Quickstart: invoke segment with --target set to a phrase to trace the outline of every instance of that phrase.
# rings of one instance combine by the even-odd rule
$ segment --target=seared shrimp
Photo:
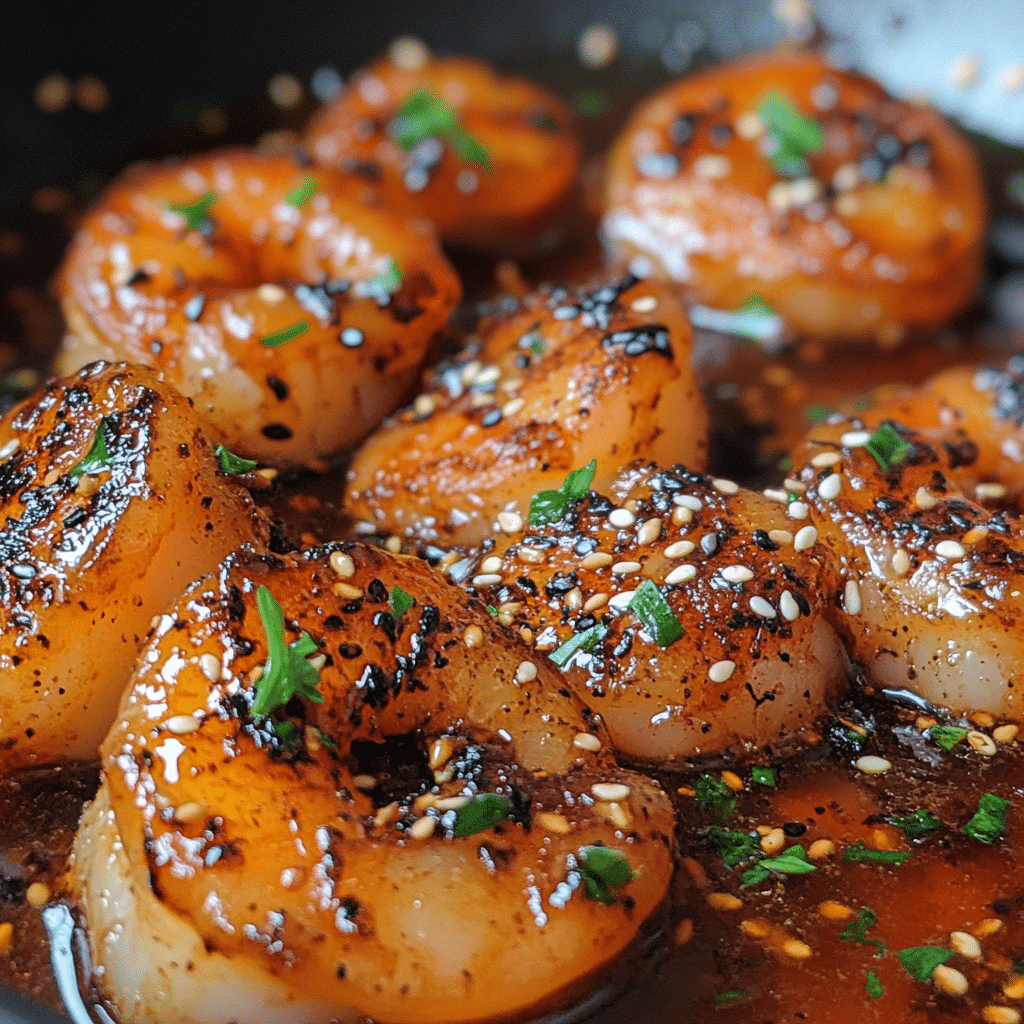
[[[109,726],[150,621],[193,580],[206,573],[242,542],[265,543],[268,530],[244,489],[225,478],[189,404],[146,369],[96,364],[24,401],[0,420],[0,495],[5,523],[0,539],[0,770],[93,758]]]
[[[113,185],[84,219],[57,278],[69,330],[56,360],[59,372],[69,372],[96,358],[129,360],[158,368],[166,380],[195,402],[213,437],[235,452],[278,466],[314,465],[361,440],[380,419],[399,404],[435,336],[460,298],[460,283],[430,235],[393,214],[363,205],[348,185],[326,169],[309,170],[282,156],[262,156],[240,150],[193,158],[180,163],[136,168]]]
[[[529,296],[510,313],[495,316],[481,325],[479,342],[469,346],[452,366],[442,367],[430,388],[408,408],[381,427],[355,455],[349,473],[346,507],[377,530],[448,544],[474,544],[490,533],[500,512],[527,513],[533,494],[559,485],[569,471],[597,459],[596,489],[609,485],[620,466],[637,457],[702,466],[705,452],[706,412],[690,367],[692,337],[683,307],[664,286],[627,277],[618,284],[571,292],[558,287]]]
[[[759,752],[791,746],[809,733],[846,687],[846,663],[839,640],[823,616],[821,548],[773,502],[730,481],[705,477],[678,466],[669,471],[639,462],[621,472],[608,490],[614,501],[592,491],[547,525],[505,521],[510,529],[473,565],[466,584],[496,610],[498,619],[531,637],[539,658],[552,658],[608,726],[617,752],[634,759],[665,764],[702,754]]]
[[[538,1012],[569,994],[628,945],[665,895],[672,871],[672,810],[657,784],[615,766],[602,729],[555,671],[495,624],[482,607],[424,563],[370,548],[339,546],[278,559],[239,554],[187,592],[155,628],[102,751],[105,783],[83,822],[70,875],[88,921],[98,983],[130,1022],[325,1021],[458,1022]]]
[[[932,109],[891,99],[874,81],[835,69],[813,52],[778,51],[724,65],[675,83],[640,106],[609,154],[603,236],[614,254],[639,262],[683,285],[693,302],[732,312],[759,296],[795,331],[810,335],[897,341],[907,329],[935,328],[969,305],[980,279],[985,211],[979,165],[967,142]]]
[[[313,160],[358,176],[385,206],[430,220],[444,242],[515,254],[550,246],[560,238],[559,222],[574,188],[582,150],[571,112],[556,97],[522,78],[502,76],[478,61],[461,58],[437,58],[415,68],[401,67],[385,59],[356,74],[343,94],[314,117],[305,140]]]
[[[952,370],[912,395],[873,407],[856,417],[835,416],[815,428],[795,456],[796,473],[786,487],[802,491],[789,506],[808,518],[830,555],[831,616],[855,660],[863,666],[871,684],[910,689],[934,704],[959,712],[979,711],[1024,720],[1020,626],[1024,610],[1020,574],[1024,564],[1024,539],[1018,514],[994,511],[991,504],[1020,486],[1024,381],[1012,360],[1010,370]]]

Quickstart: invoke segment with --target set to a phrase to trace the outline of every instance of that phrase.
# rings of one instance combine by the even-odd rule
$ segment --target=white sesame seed
[[[665,556],[669,558],[674,559],[685,557],[690,554],[695,550],[695,546],[693,542],[686,540],[679,540],[667,546],[664,551]]]
[[[174,715],[164,723],[168,731],[178,735],[182,735],[194,732],[198,730],[200,726],[199,721],[192,715]]]
[[[786,545],[794,542],[794,536],[790,531],[786,530],[775,529],[768,532],[768,538],[775,543],[781,545]]]
[[[505,534],[511,535],[519,532],[523,529],[524,522],[522,518],[518,513],[509,511],[498,512],[497,521],[500,528]]]
[[[662,520],[656,517],[643,521],[639,526],[637,532],[637,543],[643,545],[651,544],[659,539],[662,528]]]
[[[433,414],[437,407],[437,398],[431,394],[423,393],[415,398],[413,402],[413,411],[416,417],[420,419],[426,418]]]
[[[606,605],[609,600],[608,594],[603,592],[594,594],[584,602],[583,609],[586,612],[591,612]]]
[[[804,493],[807,489],[806,485],[802,482],[792,477],[787,477],[783,482],[783,486],[788,492],[792,492],[800,494]]]
[[[1003,484],[989,482],[978,484],[975,489],[976,496],[980,500],[999,500],[1006,496],[1007,489]],[[1,453],[0,457],[4,457]]]
[[[899,576],[903,576],[909,571],[910,565],[910,557],[907,551],[901,548],[896,550],[892,557],[891,563],[894,573]]]
[[[935,969],[933,975],[934,984],[942,991],[950,995],[963,996],[969,991],[969,984],[967,978],[959,971],[944,964],[939,964]]]
[[[346,579],[350,578],[355,575],[355,566],[354,561],[350,554],[345,552],[336,550],[330,554],[329,562],[332,568],[339,577]]]
[[[825,468],[835,465],[841,461],[842,457],[838,452],[821,452],[811,457],[810,464],[816,468]]]
[[[790,190],[792,205],[807,205],[821,196],[821,183],[813,177],[804,177],[795,180],[791,183]]]
[[[638,572],[642,567],[640,562],[628,560],[623,560],[612,565],[612,572],[618,574],[628,574]]]
[[[686,582],[694,578],[697,574],[697,567],[689,563],[685,563],[678,566],[669,572],[665,578],[666,583],[673,586]]]
[[[809,514],[809,508],[807,504],[801,501],[793,501],[789,503],[787,510],[787,515],[791,518],[800,520],[808,518]]]
[[[592,552],[584,557],[580,563],[583,569],[591,570],[603,567],[612,564],[614,560],[612,555],[605,552]]]
[[[948,561],[956,560],[964,557],[966,551],[962,544],[956,541],[950,540],[943,540],[936,545],[935,552],[938,557]]]
[[[703,507],[703,501],[698,497],[693,495],[683,494],[677,494],[673,496],[673,502],[675,505],[685,507],[695,512],[700,511]]]
[[[591,791],[595,798],[604,802],[620,802],[626,800],[630,794],[630,787],[624,784],[618,783],[596,783],[591,786]]]
[[[428,838],[433,835],[437,822],[437,818],[429,815],[423,815],[415,820],[409,828],[409,833],[412,838],[421,840]]]
[[[969,933],[962,931],[953,931],[950,936],[950,946],[958,953],[971,960],[980,961],[982,957],[982,948],[977,938]]]
[[[502,567],[502,557],[493,555],[486,558],[481,564],[481,571],[485,574],[491,574],[498,573]]]
[[[746,111],[738,116],[734,122],[734,130],[740,138],[751,140],[755,139],[763,135],[766,129],[766,125],[762,116],[754,111]]]
[[[833,173],[832,184],[836,192],[845,192],[854,188],[859,184],[860,178],[860,174],[857,165],[851,163],[842,165]]]
[[[732,165],[728,157],[714,154],[699,157],[694,163],[692,168],[693,174],[697,177],[709,180],[722,179],[730,173]]]
[[[711,482],[713,487],[720,492],[727,495],[736,495],[739,491],[739,485],[734,481],[722,478],[714,478]]]
[[[766,200],[770,208],[778,212],[786,212],[793,204],[793,200],[790,182],[786,180],[774,182],[769,188],[766,196]]]
[[[542,564],[546,559],[546,555],[543,549],[536,548],[525,545],[520,545],[518,551],[518,556],[521,561],[533,564]]]
[[[892,767],[892,763],[886,759],[882,757],[874,755],[866,755],[856,760],[855,767],[860,771],[866,774],[883,774],[889,771]]]
[[[915,504],[919,509],[928,510],[935,508],[938,503],[938,499],[928,491],[927,487],[921,486],[916,489],[914,500]]]
[[[724,683],[732,676],[736,668],[736,664],[733,660],[727,659],[723,659],[711,665],[708,671],[708,676],[709,680],[715,683]]]
[[[997,745],[994,739],[986,734],[978,730],[970,730],[967,734],[967,741],[974,751],[984,756],[993,756],[997,751]]]
[[[833,473],[822,480],[818,486],[818,496],[823,500],[833,500],[839,495],[842,485],[842,479],[840,474]]]
[[[269,304],[277,304],[284,300],[287,296],[286,291],[281,286],[271,283],[263,283],[256,288],[257,295],[260,300]]]
[[[720,574],[728,583],[739,583],[746,582],[754,578],[754,572],[747,567],[740,565],[730,565],[720,569]]]
[[[477,586],[488,586],[500,583],[502,579],[501,575],[493,573],[483,573],[473,577],[471,581],[472,585]]]
[[[455,795],[448,797],[443,797],[435,800],[433,805],[438,811],[443,812],[451,810],[457,810],[468,803],[471,799],[467,796],[461,795]]]
[[[773,606],[764,598],[759,595],[755,595],[750,600],[749,605],[752,612],[760,617],[772,619],[776,617],[777,613]]]
[[[464,630],[463,638],[465,645],[470,648],[478,646],[483,642],[483,631],[478,625],[470,625]]]
[[[635,590],[621,591],[608,599],[608,607],[615,611],[620,612],[626,610],[635,593]]]
[[[780,489],[767,488],[763,490],[764,496],[772,500],[782,503],[788,503],[789,499],[788,493],[784,490]]]
[[[862,447],[871,439],[872,435],[871,431],[861,430],[853,430],[845,433],[841,436],[840,440],[843,445],[847,447]]]
[[[518,413],[526,405],[526,400],[520,396],[516,396],[505,403],[501,407],[501,412],[504,417],[511,417]]]
[[[538,672],[536,664],[528,660],[524,660],[519,665],[516,671],[515,678],[518,683],[529,682],[536,679]]]
[[[601,740],[595,735],[590,733],[580,732],[575,735],[573,742],[574,747],[593,752],[600,750],[602,746]]]
[[[862,609],[862,603],[859,585],[856,580],[848,580],[845,585],[844,592],[844,608],[848,615],[859,615]]]
[[[20,446],[20,442],[18,438],[10,438],[0,449],[0,460],[5,460],[15,453]]]
[[[635,522],[635,516],[628,509],[622,508],[615,508],[608,515],[608,520],[611,525],[618,528],[626,528],[632,526]]]
[[[194,802],[187,802],[177,807],[174,812],[174,816],[177,821],[187,824],[196,822],[206,817],[209,812],[209,808],[205,805]]]
[[[630,309],[635,312],[640,313],[647,313],[652,312],[657,308],[658,302],[657,298],[652,295],[646,295],[635,298],[630,304]]]
[[[785,619],[791,621],[795,621],[800,615],[800,607],[789,590],[784,590],[780,596],[779,605],[779,609]]]
[[[674,525],[681,526],[685,526],[692,522],[694,514],[691,509],[681,506],[677,506],[672,509],[671,518]]]
[[[808,525],[800,529],[796,534],[793,542],[795,550],[802,552],[811,548],[817,543],[818,537],[818,531],[814,526]]]
[[[199,662],[200,668],[203,674],[209,681],[214,682],[219,681],[221,674],[221,664],[218,658],[209,651],[200,656]]]

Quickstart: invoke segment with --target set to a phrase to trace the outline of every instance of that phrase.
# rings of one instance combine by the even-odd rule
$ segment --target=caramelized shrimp
[[[552,246],[560,237],[559,223],[573,191],[582,151],[571,112],[551,94],[522,78],[501,76],[480,62],[462,58],[438,58],[411,69],[383,59],[357,74],[344,92],[313,119],[304,142],[314,160],[359,177],[384,205],[429,220],[445,242],[513,254]]]
[[[1023,665],[1019,635],[1024,606],[1019,576],[1024,566],[1024,538],[1018,513],[993,511],[992,503],[1020,485],[1024,385],[1018,359],[1006,370],[950,370],[913,394],[878,405],[855,417],[836,416],[816,427],[795,455],[795,479],[786,485],[805,491],[790,507],[810,521],[830,555],[831,617],[872,684],[909,690],[955,712],[983,711],[1017,720],[1024,720],[1024,701],[1019,682]]]
[[[474,564],[466,583],[495,609],[500,622],[525,630],[539,653],[560,663],[567,678],[608,725],[617,753],[663,765],[697,755],[751,752],[794,745],[833,705],[846,686],[846,663],[838,638],[823,616],[822,566],[814,543],[787,518],[784,511],[763,495],[677,467],[669,471],[639,462],[622,471],[608,489],[614,501],[592,491],[549,524],[516,523]]]
[[[265,543],[267,527],[243,488],[233,485],[223,474],[191,406],[146,369],[96,363],[12,408],[0,421],[0,495],[5,523],[0,539],[0,625],[0,766],[3,770],[92,758],[110,725],[128,675],[151,620],[190,582],[208,571],[242,542]]]
[[[56,360],[59,372],[69,372],[96,358],[123,359],[158,368],[166,380],[195,402],[213,437],[235,452],[278,466],[314,465],[357,443],[402,400],[432,341],[460,297],[460,283],[430,235],[393,214],[361,204],[349,186],[325,168],[312,172],[287,158],[236,150],[192,158],[180,163],[135,168],[113,185],[84,219],[57,278],[69,330]]]
[[[117,1005],[121,1021],[219,1024],[237,1020],[449,1022],[502,1018],[555,1006],[625,948],[662,900],[671,877],[672,808],[657,784],[615,766],[601,729],[551,665],[536,661],[477,604],[424,563],[370,548],[339,546],[276,559],[239,553],[186,593],[155,629],[102,750],[105,780],[77,839],[71,882],[86,912],[98,984]],[[594,886],[594,857],[619,866],[615,878]]]
[[[670,86],[640,106],[609,154],[602,235],[615,255],[636,260],[684,286],[691,301],[731,312],[760,296],[796,333],[897,342],[906,329],[934,329],[970,304],[980,280],[985,212],[979,164],[966,141],[932,109],[895,100],[869,79],[835,69],[812,52],[779,50],[695,74]]]
[[[558,287],[529,296],[511,312],[490,318],[481,325],[478,339],[451,366],[441,368],[427,392],[376,432],[356,454],[349,470],[347,508],[377,530],[448,544],[474,544],[487,535],[502,511],[526,515],[533,494],[559,485],[569,471],[597,459],[596,489],[609,485],[618,466],[642,455],[661,461],[704,465],[706,414],[690,365],[692,336],[682,305],[662,286],[628,277],[619,283],[571,293]]]

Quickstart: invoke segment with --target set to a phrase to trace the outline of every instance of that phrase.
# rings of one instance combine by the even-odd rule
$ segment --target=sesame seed
[[[4,922],[0,924],[0,955],[6,955],[10,950],[13,944],[13,938],[14,930],[12,922]]]
[[[971,722],[979,729],[991,728],[995,724],[995,720],[993,716],[987,712],[981,711],[977,711],[971,713],[968,717]]]
[[[1019,726],[1015,724],[1009,723],[1000,726],[994,729],[992,735],[995,740],[1000,743],[1008,743],[1013,741],[1016,737],[1019,730]]]
[[[526,400],[520,396],[516,396],[505,403],[501,407],[501,412],[504,417],[509,417],[513,416],[520,411],[526,405]]]
[[[669,585],[673,586],[687,582],[692,579],[697,575],[697,567],[689,563],[685,563],[678,566],[666,575],[665,582]]]
[[[695,546],[693,542],[686,540],[680,540],[671,544],[664,549],[665,556],[672,559],[684,558],[695,550]]]
[[[794,621],[799,618],[801,613],[799,605],[790,591],[787,589],[780,594],[779,605],[779,609],[785,619],[789,621]]]
[[[765,853],[770,855],[781,851],[785,845],[786,841],[785,831],[780,827],[776,827],[771,829],[761,838],[760,843],[761,848]]]
[[[209,813],[209,809],[206,805],[194,802],[187,802],[177,807],[174,812],[174,816],[177,821],[187,824],[197,822],[206,818]]]
[[[827,900],[818,905],[818,910],[819,914],[829,920],[846,920],[854,916],[853,909],[836,901]],[[811,856],[809,850],[807,855]]]
[[[784,212],[794,205],[790,181],[783,180],[774,182],[769,188],[766,196],[766,200],[770,208],[778,212]]]
[[[966,977],[959,971],[944,964],[940,964],[934,969],[933,978],[936,987],[947,994],[961,996],[967,993],[969,986]]]
[[[720,492],[727,495],[736,495],[739,491],[739,485],[731,480],[720,478],[714,478],[711,482],[713,487]]]
[[[720,574],[728,583],[740,583],[749,581],[754,578],[754,572],[747,567],[742,565],[730,565],[720,569]]]
[[[749,602],[749,606],[752,612],[760,617],[771,619],[776,618],[777,613],[774,607],[764,598],[759,595],[754,595]]]
[[[860,175],[859,170],[856,164],[849,163],[840,166],[833,174],[832,185],[836,192],[846,192],[856,187],[860,181]]]
[[[782,952],[787,956],[794,959],[807,959],[813,954],[810,946],[802,941],[797,939],[787,939],[782,945]]]
[[[692,522],[694,514],[691,509],[681,506],[677,506],[672,509],[671,519],[673,523],[678,526],[684,526]]]
[[[967,531],[962,538],[963,543],[967,545],[973,545],[979,543],[987,537],[989,533],[989,528],[982,526],[976,526]]]
[[[618,528],[626,528],[632,526],[635,522],[635,516],[628,509],[622,508],[615,508],[608,515],[608,520],[611,525]]]
[[[1018,1024],[1021,1020],[1021,1014],[1015,1008],[993,1004],[985,1006],[982,1010],[982,1019],[989,1024]]]
[[[744,790],[744,785],[742,779],[734,772],[727,770],[723,770],[721,776],[724,783],[731,789],[738,792]]]
[[[608,603],[609,599],[609,594],[601,592],[593,595],[584,602],[583,611],[590,612],[602,607]]]
[[[902,576],[906,574],[910,567],[910,557],[908,553],[905,549],[899,549],[893,554],[891,562],[892,568],[896,576]]]
[[[592,570],[612,564],[614,560],[611,554],[603,552],[592,552],[583,558],[580,563],[582,568],[588,570]]]
[[[578,610],[582,608],[583,602],[582,592],[579,587],[575,587],[564,595],[564,603],[567,609]]]
[[[591,792],[597,800],[605,802],[621,802],[627,799],[630,794],[630,786],[619,783],[596,783],[591,786]]]
[[[39,882],[34,882],[25,890],[25,897],[30,906],[37,908],[41,907],[47,903],[51,897],[51,890],[45,883]]]
[[[20,446],[20,442],[18,438],[10,438],[0,449],[0,460],[5,460],[15,453]]]
[[[728,157],[720,155],[705,155],[700,157],[694,162],[692,170],[695,176],[707,180],[714,180],[723,178],[731,172],[732,164]]]
[[[766,127],[763,117],[755,111],[746,111],[738,116],[735,120],[733,126],[738,137],[748,140],[752,140],[760,137],[765,133]]]
[[[1003,922],[997,918],[985,918],[973,929],[973,934],[979,938],[983,938],[1001,931],[1003,927]]]
[[[1003,995],[1010,999],[1017,1000],[1024,999],[1024,974],[1015,973],[1011,973],[1008,979],[1004,984],[1002,988]]]
[[[258,298],[262,301],[274,305],[279,304],[287,297],[287,293],[281,286],[271,283],[265,283],[258,286],[256,290]]]
[[[179,735],[183,735],[197,731],[200,726],[200,722],[192,715],[174,715],[164,723],[167,730],[172,733]]]
[[[371,792],[377,787],[377,779],[371,775],[362,773],[353,776],[353,783],[357,789],[363,792]]]
[[[500,574],[492,573],[483,573],[473,577],[471,581],[472,585],[480,587],[495,585],[501,582],[502,578]]]
[[[568,834],[571,830],[571,826],[567,819],[559,813],[543,811],[536,814],[534,818],[538,825],[546,831],[556,834]]]
[[[642,568],[641,563],[635,561],[625,560],[613,564],[612,568],[612,572],[618,574],[625,574],[636,573]]]
[[[220,679],[221,673],[221,664],[219,659],[209,651],[200,656],[199,663],[200,668],[204,676],[211,682],[216,682]]]
[[[637,543],[643,545],[652,544],[660,538],[662,527],[662,520],[659,518],[652,518],[642,522],[638,528],[637,533]]]
[[[782,503],[788,503],[789,497],[786,491],[782,489],[768,488],[763,490],[764,496],[772,500]]]
[[[573,741],[573,745],[577,748],[594,752],[600,750],[602,746],[601,740],[595,734],[581,732],[576,734]]]
[[[742,909],[743,905],[743,901],[734,895],[722,892],[709,892],[705,898],[708,906],[717,911],[730,912]]]
[[[536,664],[528,660],[524,660],[518,665],[515,675],[516,682],[522,683],[529,682],[536,679],[538,672]]]
[[[788,504],[787,514],[790,518],[800,520],[808,518],[809,514],[809,507],[804,501],[793,501]]]
[[[393,554],[401,554],[402,544],[401,538],[396,535],[392,535],[385,540],[383,546],[387,551]]]
[[[778,545],[786,545],[794,542],[794,535],[788,530],[775,529],[768,531],[768,538]]]
[[[687,508],[695,512],[700,511],[703,507],[703,503],[701,499],[694,495],[680,494],[673,495],[673,502],[675,505]]]
[[[652,295],[646,295],[635,298],[630,304],[630,309],[635,312],[640,313],[648,313],[652,312],[657,308],[658,302],[657,298]]]
[[[329,562],[332,568],[339,577],[346,579],[351,578],[355,573],[355,566],[353,558],[348,553],[336,550],[330,555]]]
[[[892,763],[885,758],[875,755],[866,755],[856,760],[855,767],[863,773],[874,775],[883,774],[889,771],[892,767]]]
[[[976,486],[975,491],[976,495],[979,500],[998,500],[1005,497],[1008,489],[1003,485],[998,483],[981,483]]]
[[[845,585],[844,592],[844,608],[848,615],[859,615],[862,609],[862,603],[859,585],[856,580],[848,580]]]
[[[608,603],[609,608],[617,612],[625,611],[627,608],[635,593],[635,590],[620,591],[620,592],[609,598]]]
[[[805,492],[807,489],[806,485],[797,479],[788,476],[783,482],[783,486],[787,491],[801,494]]]
[[[833,500],[839,495],[842,485],[842,480],[841,475],[836,472],[821,480],[818,486],[818,496],[823,500]]]
[[[541,564],[547,559],[544,550],[525,545],[521,545],[518,550],[518,556],[521,561],[531,564]]]
[[[993,738],[982,732],[975,730],[970,730],[967,734],[967,740],[970,746],[978,753],[984,756],[993,756],[997,751],[997,745]]]
[[[724,683],[732,676],[736,668],[736,664],[733,660],[727,659],[723,659],[711,665],[708,671],[708,676],[709,680],[715,683]]]
[[[420,840],[426,839],[432,836],[435,830],[437,822],[437,818],[429,815],[424,815],[415,820],[409,828],[409,833],[412,838]]]
[[[463,636],[463,640],[466,646],[472,648],[480,645],[483,641],[483,633],[481,627],[474,625],[470,625],[465,630]]]
[[[950,946],[959,954],[971,960],[980,961],[982,957],[982,948],[977,938],[969,933],[962,931],[953,931],[950,936]]]
[[[841,436],[840,440],[843,445],[847,447],[862,447],[871,439],[872,433],[865,430],[855,430],[846,432]]]
[[[801,206],[809,204],[821,196],[821,184],[817,179],[810,177],[803,177],[793,181],[790,186],[790,195],[793,205]]]
[[[945,560],[951,561],[962,558],[966,554],[964,546],[958,542],[951,540],[942,540],[936,546],[935,551],[936,555]]]
[[[927,511],[935,508],[938,503],[938,499],[928,491],[927,487],[921,486],[915,491],[914,502],[919,509]]]
[[[341,598],[351,600],[360,599],[363,595],[363,591],[358,587],[345,583],[337,583],[332,586],[332,593]]]
[[[482,573],[487,574],[493,574],[497,573],[501,570],[503,562],[501,557],[496,555],[487,557],[480,565]]]
[[[761,918],[747,919],[741,921],[740,928],[743,933],[752,938],[759,939],[767,938],[771,933],[771,927],[768,921]]]
[[[515,512],[505,511],[498,513],[497,520],[500,529],[505,533],[511,535],[519,532],[522,530],[524,523],[522,516]]]
[[[817,468],[824,468],[829,467],[841,462],[842,456],[836,452],[820,452],[811,458],[810,464]]]
[[[432,415],[436,409],[438,402],[436,396],[426,393],[417,396],[413,402],[413,410],[417,419],[424,419]]]
[[[818,530],[813,526],[809,525],[800,529],[796,534],[794,538],[794,546],[795,550],[800,552],[808,550],[814,546],[818,539]]]
[[[836,849],[835,843],[829,839],[820,839],[813,842],[808,848],[808,856],[812,861],[824,859],[831,856],[835,853]]]
[[[454,744],[451,738],[447,736],[441,736],[434,741],[431,745],[428,758],[428,767],[433,771],[447,763],[454,751]]]

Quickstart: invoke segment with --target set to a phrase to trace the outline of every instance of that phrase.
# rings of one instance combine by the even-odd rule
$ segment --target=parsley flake
[[[389,600],[389,606],[394,619],[399,620],[411,608],[414,603],[413,597],[397,586],[391,589]]]
[[[885,422],[874,431],[864,446],[874,458],[883,472],[887,472],[894,467],[904,462],[914,454],[914,446],[902,436],[898,432],[890,422]]]
[[[491,157],[486,148],[464,128],[455,110],[433,91],[422,87],[414,90],[398,110],[389,127],[391,135],[402,149],[407,151],[431,136],[445,138],[457,154],[466,161],[482,169],[490,169],[492,165]]]
[[[109,470],[111,466],[111,458],[108,446],[108,426],[104,417],[95,433],[93,441],[89,451],[82,460],[67,473],[69,477],[75,478],[85,475],[93,475]]]
[[[897,956],[905,970],[917,981],[929,981],[932,977],[936,967],[947,962],[955,955],[953,950],[939,947],[924,946],[907,948],[898,952]]]
[[[300,210],[316,192],[320,186],[319,178],[314,174],[310,173],[303,177],[285,199],[285,203]]]
[[[751,771],[751,778],[753,783],[768,787],[774,787],[777,781],[776,768],[765,766],[752,766]]]
[[[452,831],[455,836],[464,838],[480,833],[499,824],[508,817],[512,809],[511,799],[500,794],[485,793],[479,794],[456,810],[455,819]]]
[[[716,1009],[726,1009],[734,1007],[744,1000],[747,995],[747,990],[730,990],[716,995]]]
[[[219,199],[218,193],[209,191],[190,203],[169,202],[167,207],[170,211],[180,214],[184,219],[187,230],[202,230],[210,224],[210,212]]]
[[[214,449],[214,453],[218,461],[221,471],[230,476],[246,474],[256,469],[257,461],[244,458],[232,453],[222,444],[217,444]]]
[[[684,634],[682,626],[656,584],[650,579],[646,579],[634,593],[627,606],[643,624],[659,647],[666,648],[681,638]]]
[[[1000,837],[1006,825],[1009,802],[991,792],[983,794],[980,800],[977,811],[961,830],[964,834],[989,845]]]
[[[862,863],[875,863],[898,868],[911,859],[913,855],[911,851],[879,850],[866,847],[863,843],[857,842],[847,848],[844,859],[849,862]]]
[[[726,829],[719,826],[711,826],[708,830],[707,839],[716,853],[722,856],[724,865],[730,868],[734,868],[759,856],[761,851],[755,834],[739,831]]]
[[[933,726],[929,731],[929,736],[943,749],[950,751],[967,737],[968,728],[948,726]]]
[[[404,279],[403,273],[399,264],[394,256],[388,256],[385,269],[379,274],[358,286],[358,291],[363,295],[374,298],[382,305],[386,305],[392,296],[401,289]]]
[[[597,461],[593,458],[587,466],[570,472],[559,489],[542,491],[532,497],[530,506],[529,523],[532,526],[542,525],[556,520],[565,515],[574,504],[586,496],[596,474]]]
[[[873,999],[880,998],[885,992],[884,988],[878,978],[877,973],[873,970],[868,970],[866,978],[866,985],[869,997]]]
[[[270,348],[278,347],[304,334],[309,329],[309,321],[303,320],[271,335],[262,338],[261,340],[263,345]]]
[[[607,627],[599,623],[575,635],[548,655],[550,660],[560,667],[564,667],[577,651],[592,652],[604,638],[607,633]]]
[[[871,907],[864,907],[853,921],[848,925],[841,934],[841,939],[872,946],[878,951],[878,955],[884,955],[887,948],[884,942],[868,938],[868,933],[877,923],[877,914]]]
[[[720,776],[706,773],[700,776],[694,786],[695,795],[698,808],[703,813],[720,818],[732,817],[736,813],[737,805],[737,795]]]
[[[319,675],[315,667],[305,659],[318,651],[317,645],[307,633],[303,632],[299,638],[289,645],[285,645],[285,622],[282,608],[267,588],[261,585],[257,592],[256,599],[267,640],[269,654],[262,678],[255,683],[256,696],[251,711],[254,716],[267,717],[276,709],[284,707],[293,696],[303,697],[315,703],[322,703],[325,697],[318,689]]]
[[[620,887],[632,881],[636,876],[626,856],[621,852],[604,846],[591,845],[580,848],[576,856],[579,871],[583,878],[588,896],[607,905],[612,905],[618,901],[611,888]]]
[[[810,863],[805,848],[796,844],[775,857],[767,857],[759,861],[754,867],[743,873],[741,877],[741,885],[746,886],[758,884],[774,873],[791,874],[808,874],[817,870],[815,865]]]
[[[821,123],[800,113],[785,96],[775,91],[766,96],[757,109],[775,141],[775,149],[770,158],[777,173],[791,177],[804,177],[810,171],[805,157],[822,152],[826,134]]]
[[[943,827],[943,823],[929,808],[918,808],[906,816],[889,816],[884,820],[902,830],[907,837],[914,840],[921,839],[926,835]]]

